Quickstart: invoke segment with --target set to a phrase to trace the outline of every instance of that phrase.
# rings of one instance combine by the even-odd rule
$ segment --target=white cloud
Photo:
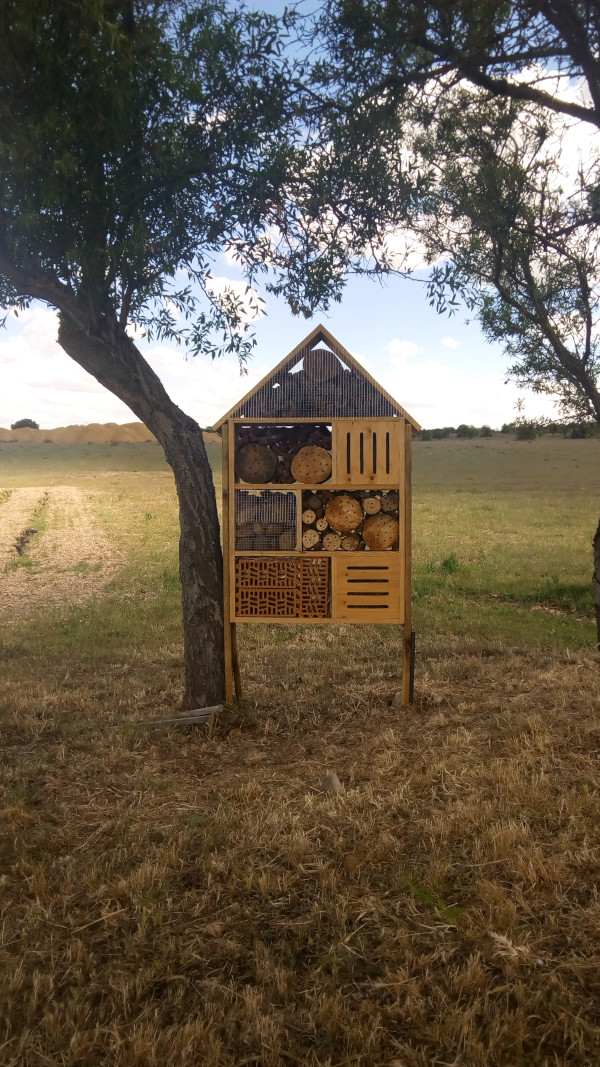
[[[95,422],[130,422],[136,418],[129,408],[75,363],[56,342],[58,322],[55,312],[41,306],[34,306],[18,318],[0,338],[0,426],[7,427],[19,418],[32,418],[44,428]],[[241,376],[238,362],[231,358],[212,361],[200,358],[186,360],[184,348],[155,345],[140,350],[161,379],[173,401],[203,425],[211,425],[267,373],[268,366],[250,364],[250,374]]]
[[[211,278],[207,285],[208,290],[216,300],[224,306],[235,305],[243,323],[249,323],[264,316],[265,312],[264,308],[265,303],[256,290],[242,280],[237,280],[224,276]]]
[[[381,383],[402,406],[425,428],[470,423],[478,426],[488,424],[496,428],[516,417],[515,406],[517,398],[523,394],[513,383],[504,384],[505,378],[499,373],[478,373],[432,361],[422,363],[397,363],[396,368],[380,376]],[[528,394],[526,412],[528,417],[557,416],[550,398]]]
[[[373,370],[373,362],[363,355],[355,352],[351,352],[353,358],[363,367],[370,372]]]
[[[446,347],[450,349],[455,349],[459,347],[459,342],[455,339],[451,337],[446,337],[441,339],[441,344]]]
[[[428,269],[430,265],[427,260],[426,248],[424,243],[419,236],[405,229],[389,230],[379,245],[374,247],[375,255],[384,256],[394,270],[411,272]]]
[[[418,354],[424,350],[415,343],[408,340],[401,340],[395,337],[383,348],[388,354],[390,362],[395,363],[402,361]]]

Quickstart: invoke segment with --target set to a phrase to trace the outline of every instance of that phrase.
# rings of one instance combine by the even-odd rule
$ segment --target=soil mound
[[[154,442],[155,438],[142,422],[132,422],[125,424],[109,423],[105,424],[73,425],[48,430],[25,428],[14,430],[0,428],[0,441],[15,441],[40,443],[51,442],[72,444],[77,443],[85,444],[92,443],[106,444],[115,442],[122,443],[135,443]],[[221,440],[217,433],[204,433],[205,443],[215,443]]]

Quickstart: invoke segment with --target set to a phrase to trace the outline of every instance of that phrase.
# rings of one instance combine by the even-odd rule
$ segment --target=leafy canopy
[[[394,269],[394,260],[386,248],[386,238],[400,228],[420,254],[420,262],[431,264],[430,299],[439,310],[453,312],[461,296],[478,314],[488,338],[501,341],[513,361],[510,372],[522,384],[556,397],[564,414],[600,421],[598,320],[600,300],[598,246],[600,145],[590,137],[587,158],[578,159],[569,127],[584,121],[593,135],[600,124],[600,68],[597,62],[600,28],[597,5],[549,0],[542,5],[525,0],[497,3],[490,0],[406,0],[324,0],[317,35],[322,54],[314,69],[325,103],[321,125],[337,130],[338,143],[354,140],[357,126],[372,131],[374,157],[386,173],[371,188],[358,168],[352,177],[370,215],[377,218],[382,248],[372,262],[372,270]],[[405,211],[379,191],[409,184],[414,195],[404,197]],[[339,153],[335,166],[346,169],[345,155]]]
[[[218,295],[210,273],[216,252],[257,242],[280,218],[287,176],[302,166],[298,146],[299,105],[293,90],[298,65],[286,55],[286,44],[294,18],[247,11],[240,3],[231,8],[222,0],[203,0],[195,5],[165,0],[5,0],[0,47],[0,299],[5,308],[22,307],[34,297],[46,299],[76,321],[110,321],[121,331],[132,321],[153,337],[183,340],[193,352],[221,350],[213,340],[215,328],[223,332],[223,344],[244,357],[250,346],[241,329],[242,303],[233,293]]]

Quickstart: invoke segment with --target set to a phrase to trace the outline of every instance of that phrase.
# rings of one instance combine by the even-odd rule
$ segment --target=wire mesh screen
[[[253,419],[279,417],[294,418],[394,417],[402,414],[362,372],[348,364],[339,348],[332,343],[326,348],[319,348],[315,342],[298,351],[293,361],[286,364],[279,374],[269,380],[252,396],[248,398],[232,413],[232,417]]]
[[[296,525],[297,503],[295,493],[291,492],[235,490],[235,551],[292,551],[297,547]]]
[[[236,558],[236,582],[235,597],[237,617],[258,618],[327,618],[330,614],[330,564],[327,558],[304,559],[299,557],[262,559],[258,557]]]

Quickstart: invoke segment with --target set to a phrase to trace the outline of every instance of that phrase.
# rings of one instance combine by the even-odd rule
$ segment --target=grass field
[[[320,1065],[594,1065],[600,1062],[600,692],[591,589],[591,541],[600,509],[600,444],[596,441],[494,439],[417,443],[414,450],[415,618],[419,649],[414,708],[394,711],[389,702],[400,686],[397,627],[240,627],[244,702],[209,725],[184,733],[138,725],[178,709],[182,692],[176,501],[171,477],[157,445],[0,445],[0,643],[3,812],[0,830],[0,1062],[9,1065]],[[339,796],[318,791],[326,771],[336,771],[345,789]],[[12,533],[31,530],[21,557],[12,552]]]

